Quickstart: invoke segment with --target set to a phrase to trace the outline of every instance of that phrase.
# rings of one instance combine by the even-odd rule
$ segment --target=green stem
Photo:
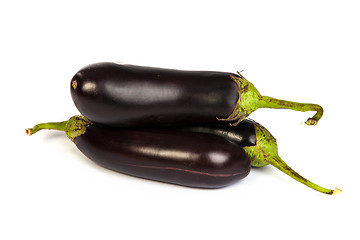
[[[63,131],[65,132],[68,121],[64,121],[60,122],[55,122],[41,123],[36,125],[32,128],[30,128],[26,129],[26,134],[30,135],[29,136],[36,133],[37,132],[44,129],[52,130],[56,130]]]
[[[255,132],[257,141],[255,146],[248,146],[244,148],[251,161],[251,165],[254,167],[262,167],[270,164],[294,179],[299,182],[317,191],[327,194],[336,194],[341,192],[341,190],[336,188],[335,190],[327,189],[320,186],[306,179],[300,175],[291,168],[279,157],[278,152],[277,141],[266,128],[256,122],[255,126]]]
[[[31,135],[39,131],[44,129],[53,130],[57,130],[64,131],[70,140],[74,141],[75,138],[85,133],[89,125],[93,125],[91,124],[93,123],[83,116],[72,116],[68,121],[56,122],[41,123],[36,125],[32,128],[30,128],[26,129],[26,134]]]
[[[297,181],[319,192],[331,195],[336,194],[341,192],[341,190],[337,188],[334,190],[328,189],[320,186],[308,180],[300,175],[286,164],[279,156],[276,156],[270,159],[267,159],[268,162],[275,167]]]
[[[257,107],[260,108],[264,108],[285,109],[290,109],[292,110],[305,112],[310,111],[316,111],[316,114],[311,118],[309,118],[306,122],[307,125],[316,125],[318,121],[319,121],[323,114],[323,109],[320,105],[308,103],[301,103],[284,100],[281,100],[266,96],[261,96],[258,101],[257,103]]]

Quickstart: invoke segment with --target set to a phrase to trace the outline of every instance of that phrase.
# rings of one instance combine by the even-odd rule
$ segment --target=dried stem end
[[[341,189],[335,188],[335,191],[334,189],[331,195],[333,195],[341,193],[343,191]]]
[[[32,134],[33,133],[31,128],[27,128],[29,129],[25,129],[27,135],[31,136]]]

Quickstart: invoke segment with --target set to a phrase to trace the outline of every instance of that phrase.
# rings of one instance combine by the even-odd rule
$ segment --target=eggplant
[[[290,109],[298,111],[316,111],[315,115],[306,121],[306,125],[315,125],[323,115],[323,108],[317,104],[301,103],[281,100],[261,95],[251,82],[239,73],[220,72],[214,71],[190,71],[139,66],[106,62],[101,62],[86,66],[78,71],[71,80],[70,88],[72,98],[80,113],[92,122],[118,127],[133,126],[155,126],[199,124],[206,125],[214,125],[222,121],[235,126],[258,108],[267,108]]]
[[[55,123],[49,123],[39,124],[32,128],[26,130],[27,134],[31,135],[42,129],[55,129],[65,131],[67,135],[84,155],[102,167],[122,173],[138,177],[169,183],[191,187],[202,188],[219,188],[227,186],[247,176],[250,171],[250,161],[243,148],[231,141],[219,136],[202,133],[179,131],[167,129],[137,129],[115,128],[91,123],[88,119],[81,116],[74,116],[67,121]]]
[[[278,148],[276,139],[265,127],[253,120],[249,119],[246,119],[236,126],[222,125],[224,126],[198,126],[176,127],[171,128],[174,130],[177,129],[181,131],[203,133],[220,136],[235,142],[245,150],[250,159],[252,167],[263,167],[270,164],[297,181],[319,192],[331,195],[336,194],[342,191],[336,187],[335,190],[324,188],[308,180],[299,174],[285,163],[278,154]]]
[[[342,192],[337,188],[333,190],[324,188],[315,184],[301,176],[292,169],[279,157],[276,140],[266,128],[252,120],[246,119],[236,126],[198,126],[151,128],[117,128],[96,124],[81,116],[75,116],[66,121],[37,124],[32,128],[26,129],[26,134],[31,135],[43,129],[51,129],[64,131],[82,153],[100,166],[119,172],[138,177],[191,187],[206,188],[218,188],[227,186],[247,176],[250,171],[250,167],[262,167],[270,164],[299,182],[317,191],[331,195]]]

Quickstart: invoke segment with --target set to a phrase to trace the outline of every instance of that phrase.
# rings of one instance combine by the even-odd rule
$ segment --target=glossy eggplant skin
[[[247,176],[250,171],[250,161],[245,152],[240,146],[233,142],[221,137],[211,134],[177,131],[165,129],[138,129],[105,127],[97,125],[92,125],[87,127],[86,133],[74,139],[75,144],[81,152],[93,161],[102,167],[133,176],[169,183],[191,187],[204,188],[218,188],[227,186]]]
[[[79,70],[71,80],[71,96],[80,113],[93,122],[113,126],[162,126],[176,124],[186,124],[191,123],[212,124],[218,122],[217,118],[226,118],[233,112],[239,98],[239,88],[232,78],[240,76],[232,73],[207,71],[188,71],[129,65],[105,62],[89,65]]]
[[[251,119],[247,118],[235,126],[231,126],[224,122],[220,122],[216,125],[212,126],[198,126],[198,125],[182,127],[173,126],[172,129],[174,130],[178,129],[183,131],[194,132],[204,133],[217,135],[223,137],[227,139],[235,142],[242,147],[251,146],[256,146],[257,140],[255,129],[255,124],[259,124]]]

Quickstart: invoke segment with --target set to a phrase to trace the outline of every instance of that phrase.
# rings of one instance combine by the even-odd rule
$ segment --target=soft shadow
[[[274,175],[273,174],[274,167],[270,165],[266,165],[268,166],[260,167],[252,167],[251,170],[253,172],[264,174],[270,175]]]
[[[252,170],[255,174],[253,175],[263,175],[270,179],[275,179],[282,182],[286,184],[293,184],[295,180],[293,179],[289,176],[279,170],[271,165],[269,165],[259,168],[252,168]]]
[[[63,138],[65,142],[66,141],[70,141],[69,140],[64,132],[56,131],[52,131],[50,132],[45,135],[44,136],[44,140],[49,141],[55,140]]]

